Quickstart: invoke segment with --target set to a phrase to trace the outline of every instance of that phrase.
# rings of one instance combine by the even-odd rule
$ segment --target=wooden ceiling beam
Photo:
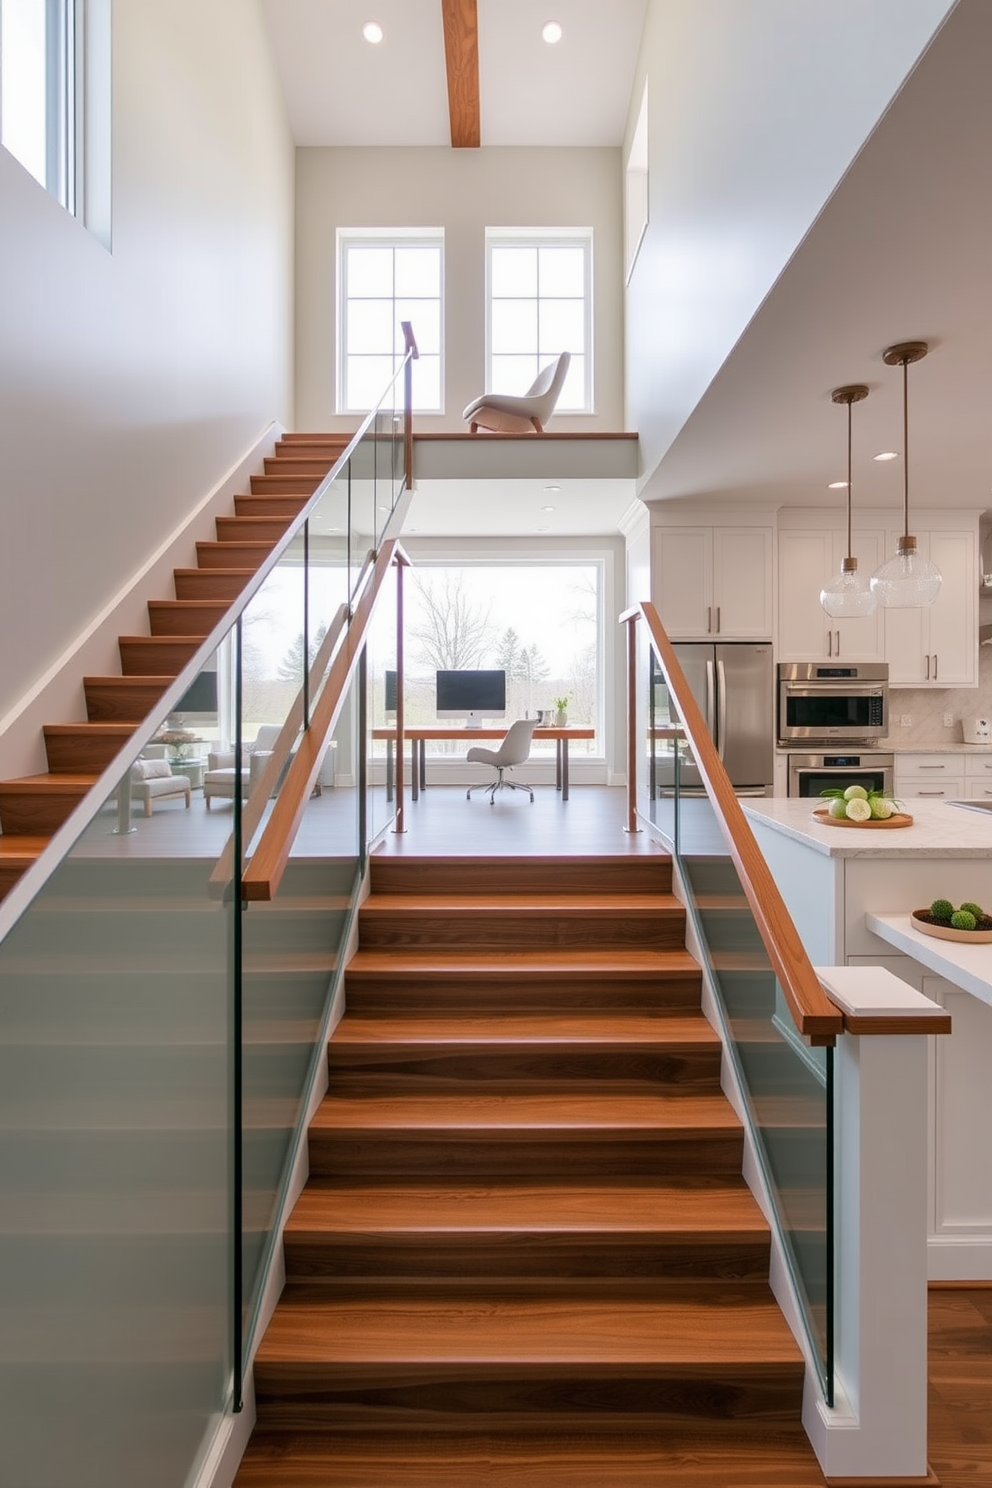
[[[443,22],[451,144],[453,148],[479,148],[481,141],[477,0],[441,0]]]

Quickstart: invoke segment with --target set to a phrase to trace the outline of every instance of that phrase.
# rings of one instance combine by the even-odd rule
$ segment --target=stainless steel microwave
[[[778,739],[784,745],[803,743],[815,744],[870,743],[888,734],[888,665],[883,662],[857,663],[805,662],[801,663],[780,663],[778,667]]]

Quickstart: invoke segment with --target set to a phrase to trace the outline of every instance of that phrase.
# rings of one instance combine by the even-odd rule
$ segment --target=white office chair
[[[532,788],[528,785],[504,778],[504,771],[524,762],[530,754],[533,733],[538,720],[515,720],[496,751],[476,745],[467,751],[466,761],[492,765],[497,771],[496,781],[480,783],[467,789],[466,798],[470,799],[473,790],[481,789],[490,791],[490,804],[494,806],[496,792],[505,788],[528,791],[532,804],[535,797]]]
[[[559,398],[570,363],[570,352],[562,352],[556,361],[543,368],[526,394],[519,396],[489,393],[475,399],[464,409],[463,418],[470,420],[470,432],[475,435],[480,427],[493,432],[508,433],[527,433],[533,431],[542,434]]]

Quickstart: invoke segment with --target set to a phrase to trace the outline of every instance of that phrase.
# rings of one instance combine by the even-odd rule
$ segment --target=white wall
[[[417,417],[418,428],[463,431],[462,408],[485,388],[485,230],[487,226],[592,226],[594,230],[594,297],[595,415],[554,417],[554,429],[560,432],[622,429],[622,273],[620,152],[616,149],[495,148],[476,150],[429,148],[310,148],[297,151],[297,427],[302,429],[355,428],[355,418],[335,418],[335,236],[337,227],[429,226],[445,228],[446,298],[445,415]]]
[[[0,148],[0,594],[0,720],[161,541],[275,418],[291,424],[294,151],[256,0],[113,0],[113,240],[109,253]]]
[[[651,495],[649,479],[951,5],[951,0],[753,0],[659,0],[650,4],[634,83],[624,151],[626,161],[646,81],[648,89],[649,222],[633,272],[626,303],[626,421],[640,435],[646,499]]]

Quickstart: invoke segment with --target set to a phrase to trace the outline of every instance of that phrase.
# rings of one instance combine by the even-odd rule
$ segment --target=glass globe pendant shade
[[[871,615],[876,607],[876,599],[867,577],[858,571],[856,557],[844,558],[839,575],[834,576],[820,593],[820,603],[826,613],[835,618],[857,618]]]
[[[832,402],[847,406],[847,469],[846,494],[847,530],[847,555],[843,558],[840,572],[820,591],[820,602],[824,611],[833,618],[857,618],[871,615],[876,607],[876,601],[866,577],[859,573],[857,560],[852,551],[852,405],[868,396],[869,388],[860,384],[835,388],[831,395]]]
[[[870,587],[878,604],[885,608],[924,608],[934,603],[940,590],[942,579],[939,569],[917,551],[915,536],[899,537],[896,554],[881,565],[871,578]]]

